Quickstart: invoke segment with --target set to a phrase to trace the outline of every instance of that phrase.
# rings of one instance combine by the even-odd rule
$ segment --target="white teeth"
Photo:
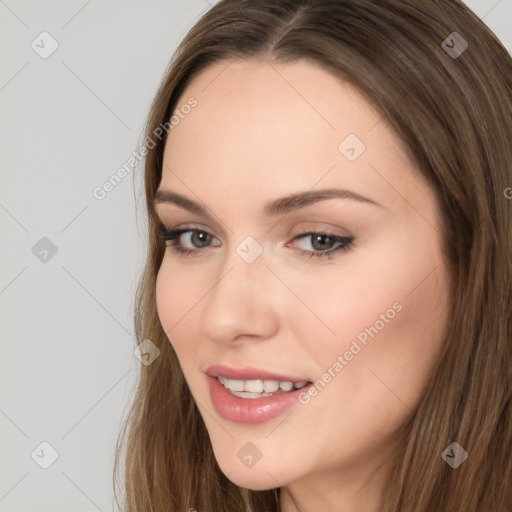
[[[262,393],[264,389],[264,382],[261,380],[249,380],[245,381],[241,381],[244,385],[242,390],[234,390],[237,391],[242,391],[244,390],[248,392],[257,393]],[[230,385],[228,389],[232,389]]]
[[[231,380],[223,377],[224,381],[225,382],[220,382],[226,387],[230,386],[229,387],[230,390],[239,392],[244,391],[244,381],[242,380]]]
[[[282,390],[283,392],[287,392],[304,387],[307,383],[307,381],[302,381],[294,384],[290,381],[286,381],[280,382],[276,380],[264,380],[260,379],[250,380],[232,380],[222,376],[218,376],[218,379],[221,384],[228,389],[235,395],[245,398],[259,398],[263,396],[271,396],[267,393],[273,393]]]
[[[273,392],[277,391],[280,387],[280,385],[279,381],[275,380],[264,380],[263,383],[264,390],[266,393]]]
[[[288,381],[284,381],[286,382],[281,382],[279,386],[284,391],[290,391],[293,387],[293,383]]]

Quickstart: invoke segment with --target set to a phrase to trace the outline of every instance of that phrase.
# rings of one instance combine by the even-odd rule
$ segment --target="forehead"
[[[218,62],[202,71],[186,89],[177,105],[176,112],[192,97],[198,104],[185,115],[181,113],[179,123],[171,130],[165,150],[162,183],[166,188],[183,188],[183,179],[195,190],[209,191],[228,186],[232,190],[249,186],[260,187],[262,182],[268,181],[276,195],[312,188],[321,180],[324,186],[348,186],[359,190],[374,189],[376,200],[382,201],[391,191],[385,183],[387,179],[401,187],[414,187],[421,178],[411,172],[412,167],[402,143],[379,112],[354,87],[311,62],[301,61],[286,64],[262,61],[231,60]],[[224,197],[230,192],[224,189]]]
[[[174,130],[173,135],[186,134],[186,126],[193,125],[193,130],[197,136],[208,134],[210,140],[218,142],[233,142],[239,140],[247,144],[252,140],[255,144],[265,142],[269,151],[284,141],[298,141],[299,136],[325,140],[336,148],[339,137],[347,133],[358,133],[362,138],[382,117],[379,112],[370,106],[355,88],[335,77],[323,69],[306,61],[282,64],[268,62],[231,60],[215,63],[198,75],[187,88],[178,103],[177,110],[190,97],[197,98],[198,104],[188,122],[181,123],[180,130]],[[274,137],[277,133],[280,137],[277,142]]]

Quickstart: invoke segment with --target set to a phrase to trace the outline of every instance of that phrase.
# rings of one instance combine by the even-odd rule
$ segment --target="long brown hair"
[[[442,214],[444,251],[451,278],[452,303],[443,354],[421,403],[403,429],[381,508],[382,512],[509,512],[512,508],[512,391],[511,387],[512,323],[512,199],[512,118],[512,60],[497,38],[460,0],[223,0],[207,12],[188,34],[176,52],[153,103],[146,129],[146,138],[157,142],[148,152],[145,165],[145,190],[149,227],[147,263],[137,290],[135,324],[137,343],[149,338],[162,352],[151,365],[141,365],[137,394],[118,440],[114,477],[121,466],[121,452],[124,447],[122,507],[127,512],[187,511],[192,508],[200,512],[266,512],[279,510],[279,490],[253,491],[236,486],[224,476],[217,465],[207,431],[185,380],[176,356],[157,316],[155,297],[155,281],[165,248],[158,237],[158,220],[152,203],[161,179],[165,136],[156,139],[155,134],[174,114],[191,79],[215,61],[242,58],[284,63],[306,58],[355,85],[380,112],[405,143],[418,168],[435,189]],[[442,451],[455,440],[470,454],[466,462],[455,470],[441,459]]]

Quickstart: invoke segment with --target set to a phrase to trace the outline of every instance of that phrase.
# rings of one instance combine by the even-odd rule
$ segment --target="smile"
[[[210,393],[211,402],[216,412],[225,420],[236,423],[256,424],[265,422],[280,416],[299,402],[299,395],[305,392],[313,385],[311,381],[305,379],[304,376],[300,377],[278,373],[261,368],[250,367],[236,368],[219,363],[206,369],[206,378]]]
[[[249,380],[235,380],[219,375],[217,378],[222,385],[235,396],[246,399],[255,399],[288,393],[302,388],[308,384],[308,381],[302,381],[294,383],[290,381],[266,380],[261,379]]]

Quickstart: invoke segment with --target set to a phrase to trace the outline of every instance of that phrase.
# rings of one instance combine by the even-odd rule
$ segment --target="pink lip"
[[[206,373],[212,402],[217,413],[227,420],[235,423],[258,424],[276,418],[298,402],[299,394],[307,390],[312,384],[307,385],[300,389],[287,393],[274,395],[255,399],[241,398],[234,395],[220,383],[216,376],[220,375],[235,380],[251,380],[256,379],[298,382],[308,379],[299,379],[253,368],[233,369],[220,364],[208,368]]]
[[[215,377],[222,376],[232,380],[255,380],[259,379],[264,380],[277,380],[281,382],[289,381],[295,383],[309,380],[306,378],[300,378],[274,373],[267,370],[253,367],[234,368],[221,364],[210,366],[206,369],[205,373],[210,376]]]

